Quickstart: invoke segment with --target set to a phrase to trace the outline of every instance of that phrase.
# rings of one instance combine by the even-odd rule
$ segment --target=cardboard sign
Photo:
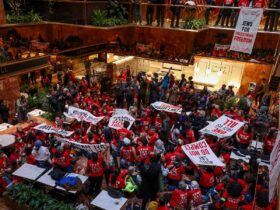
[[[254,44],[258,30],[262,15],[263,15],[263,9],[261,8],[252,8],[242,7],[241,9],[234,34],[231,45],[230,50],[235,51],[251,54]]]
[[[73,141],[71,141],[65,138],[57,137],[56,136],[56,140],[60,142],[69,144],[73,146],[82,150],[84,150],[90,153],[95,152],[97,153],[104,152],[106,149],[107,148],[105,144],[85,144]]]
[[[100,117],[97,117],[93,115],[89,112],[72,106],[69,106],[68,111],[68,113],[64,113],[65,116],[70,118],[74,118],[78,120],[79,121],[85,121],[94,124],[96,124],[104,118],[104,116]]]
[[[277,181],[280,174],[280,133],[278,130],[278,133],[276,141],[271,154],[270,157],[269,177],[269,200],[271,201],[274,196],[276,189],[277,185]]]
[[[111,128],[116,129],[118,129],[116,130],[123,128],[123,125],[125,121],[129,122],[129,125],[127,129],[130,129],[133,124],[135,120],[131,115],[127,114],[117,114],[119,115],[114,115],[110,118],[108,126]]]
[[[199,131],[202,133],[210,134],[219,137],[217,138],[222,138],[229,137],[236,133],[244,124],[244,122],[237,121],[232,119],[224,115],[222,116],[216,120],[210,123],[209,125]]]
[[[221,162],[221,161],[213,152],[205,140],[202,140],[194,143],[183,145],[182,148],[183,150],[193,163],[197,165],[217,166],[225,167],[225,164]]]
[[[177,106],[176,106],[166,103],[159,101],[157,102],[156,102],[150,105],[152,106],[156,109],[160,111],[164,111],[174,113],[178,113],[179,115],[182,111],[182,108]]]
[[[66,131],[62,129],[56,128],[50,125],[44,124],[44,123],[39,125],[35,127],[34,128],[34,129],[42,131],[46,133],[54,133],[59,135],[68,137],[72,135],[75,132],[71,131]]]

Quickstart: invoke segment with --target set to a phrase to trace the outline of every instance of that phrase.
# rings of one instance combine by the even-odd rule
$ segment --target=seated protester
[[[186,129],[185,142],[183,143],[187,144],[192,143],[196,141],[195,139],[195,135],[193,130],[192,127],[191,123],[190,122],[186,122],[185,127],[186,125]]]
[[[82,142],[82,134],[81,129],[76,129],[75,134],[74,132],[73,140],[76,142]]]
[[[73,171],[73,167],[71,165],[71,160],[68,153],[64,153],[63,149],[61,146],[57,148],[53,158],[52,161],[53,168],[54,167],[58,167],[65,171],[67,171],[69,173]]]
[[[276,140],[277,134],[277,129],[271,129],[268,134],[269,135],[265,136],[264,140],[263,151],[264,149],[264,154],[268,155],[269,154],[271,153]]]
[[[25,143],[24,143],[22,138],[20,138],[16,137],[15,140],[15,141],[14,145],[19,152],[23,151],[25,147]]]
[[[211,112],[211,115],[217,118],[221,117],[222,116],[222,112],[219,107],[219,105],[214,105],[214,107]]]
[[[167,152],[164,157],[164,162],[165,160],[166,165],[169,165],[173,163],[176,159],[176,157],[179,157],[184,158],[184,156],[180,153],[176,151],[174,146],[173,145],[169,145],[167,148]]]
[[[94,134],[92,132],[88,132],[84,137],[82,141],[83,144],[87,144],[94,143]]]
[[[121,190],[125,188],[125,184],[124,177],[123,178],[120,174],[120,171],[118,170],[114,170],[112,174],[110,174],[109,179],[109,187],[116,189],[117,189]]]
[[[20,153],[16,147],[12,147],[11,150],[10,157],[9,155],[9,160],[13,169],[15,169],[19,167],[20,166],[21,158]]]
[[[235,113],[235,108],[234,107],[230,107],[230,109],[223,114],[230,118],[235,119],[236,119],[237,115],[236,111]]]
[[[32,150],[31,148],[27,147],[26,149],[25,147],[26,159],[26,163],[33,165],[37,164],[36,163],[36,160],[34,156],[31,154]]]
[[[134,147],[132,145],[131,147],[131,142],[128,138],[124,138],[123,143],[125,144],[121,147],[120,152],[120,165],[123,167],[129,166],[134,164],[136,159],[136,152]]]
[[[173,208],[179,207],[183,207],[185,210],[188,204],[188,192],[186,188],[187,187],[185,182],[184,181],[180,181],[178,187],[178,188],[171,192],[170,206]]]
[[[102,157],[98,157],[98,154],[96,153],[92,153],[91,156],[91,160],[90,158],[87,162],[87,168],[90,184],[89,190],[89,194],[92,195],[92,194],[96,195],[100,194],[103,177],[105,166],[105,162],[104,162]]]
[[[2,149],[0,149],[0,169],[1,173],[4,173],[11,172],[12,168],[11,170],[11,167],[9,159]]]
[[[191,185],[190,183],[191,188],[188,193],[188,197],[189,203],[191,206],[195,208],[196,207],[202,204],[203,204],[203,198],[202,193],[199,186],[198,182],[194,180],[195,181],[191,181]]]
[[[149,159],[150,153],[153,151],[152,146],[151,148],[148,144],[148,141],[146,137],[142,137],[141,139],[142,143],[142,146],[138,146],[136,150],[137,160],[139,162],[143,161],[148,163],[149,161],[148,157]]]
[[[230,182],[228,186],[225,192],[224,192],[220,201],[220,206],[228,210],[234,210],[238,209],[239,206],[241,206],[244,199],[244,195],[242,193],[242,189],[241,185],[237,182]]]
[[[181,157],[177,157],[175,158],[177,159],[166,167],[170,170],[169,171],[167,175],[168,184],[169,184],[171,188],[176,187],[178,186],[180,179],[181,181],[182,176],[185,172],[185,168],[183,164],[181,163],[180,158]]]
[[[50,162],[49,164],[50,158],[50,153],[47,147],[43,146],[42,142],[40,140],[36,140],[35,144],[32,151],[32,155],[35,157],[36,161],[36,165],[39,167],[46,168],[46,169],[50,168]]]
[[[251,128],[249,124],[245,124],[242,128],[240,128],[236,134],[236,139],[238,147],[243,148],[241,149],[246,149],[250,144],[252,140],[253,136],[253,131],[252,133]]]
[[[199,184],[200,184],[202,192],[204,195],[207,194],[210,189],[210,188],[214,187],[214,170],[212,166],[207,166],[203,167],[197,166],[198,172],[200,176]]]
[[[245,119],[244,115],[243,110],[239,110],[237,114],[233,119],[238,121],[243,122],[245,121]]]
[[[121,141],[125,138],[127,138],[131,139],[132,137],[132,133],[131,131],[127,129],[129,125],[129,122],[125,121],[123,125],[123,128],[117,130],[118,135]]]

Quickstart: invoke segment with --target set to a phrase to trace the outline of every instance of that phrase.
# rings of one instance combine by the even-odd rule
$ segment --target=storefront
[[[107,54],[108,62],[112,66],[114,74],[113,81],[115,83],[122,70],[129,66],[131,71],[132,75],[136,76],[138,72],[144,71],[150,78],[154,73],[158,73],[162,78],[171,66],[172,72],[176,79],[180,79],[182,73],[187,78],[192,76],[196,89],[201,89],[206,85],[210,91],[218,90],[223,84],[229,86],[233,86],[236,93],[245,94],[248,92],[248,86],[251,82],[259,84],[262,78],[265,78],[268,82],[271,74],[272,64],[264,64],[249,62],[244,62],[226,59],[195,56],[195,60],[194,65],[189,65],[178,63],[163,61],[132,56],[122,56],[111,54]]]

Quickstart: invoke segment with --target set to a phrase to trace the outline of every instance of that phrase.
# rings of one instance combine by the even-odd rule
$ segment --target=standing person
[[[177,28],[179,27],[179,23],[180,17],[181,7],[179,7],[177,6],[182,4],[181,0],[173,0],[171,1],[172,5],[173,5],[175,6],[171,7],[172,15],[171,26],[169,27],[173,28],[174,26],[174,22],[176,17],[176,22],[175,27]]]
[[[1,118],[3,123],[8,123],[9,115],[9,110],[7,106],[5,105],[3,100],[1,98],[0,103],[0,116]]]
[[[161,170],[161,166],[159,162],[159,157],[151,154],[150,159],[151,163],[149,164],[144,164],[144,162],[141,162],[139,167],[142,180],[141,184],[139,188],[139,196],[143,199],[142,204],[142,208],[140,209],[144,210],[146,209],[146,205],[150,199],[152,201],[156,200],[158,191],[159,191],[159,182]]]
[[[151,82],[149,86],[150,92],[150,104],[156,102],[159,98],[159,89],[158,91],[160,84],[158,81],[158,74],[156,73],[154,73],[154,77],[153,77]]]
[[[187,81],[185,77],[185,74],[181,74],[181,80],[179,82],[178,87],[181,89],[184,83],[188,82]]]
[[[91,194],[98,195],[101,190],[101,188],[103,177],[105,166],[105,162],[104,162],[102,157],[98,157],[98,154],[96,153],[92,153],[91,157],[92,158],[87,161],[87,169],[89,177],[90,183],[89,194]]]
[[[149,4],[153,4],[155,0],[150,0],[146,3],[148,4],[147,9],[146,16],[147,26],[151,26],[153,22],[154,8],[154,6]]]
[[[218,18],[217,17],[216,21],[214,25],[215,27],[218,26],[221,19],[223,15],[223,10],[225,10],[221,8],[219,9]],[[223,6],[223,1],[221,1],[220,5],[216,5],[219,6]]]
[[[169,83],[169,78],[170,80],[169,76],[171,69],[171,67],[164,77],[162,81],[161,88],[161,92],[160,99],[161,101],[165,101],[166,97],[166,94],[168,89]]]
[[[36,72],[34,71],[33,70],[30,74],[31,83],[34,84],[36,84]]]
[[[27,111],[27,101],[24,95],[22,95],[18,100],[17,98],[16,104],[17,108],[18,120],[21,122],[25,120],[26,119]]]
[[[266,20],[264,29],[265,31],[269,30],[270,31],[277,30],[277,26],[278,24],[277,19],[278,15],[278,11],[265,11],[266,16]],[[272,9],[278,9],[280,8],[280,4],[278,0],[269,0],[269,4],[268,7]]]
[[[228,9],[223,9],[222,19],[221,23],[221,27],[225,27],[224,26],[224,24],[226,24],[225,26],[228,27],[229,27],[229,21],[231,16],[232,10],[233,9],[230,9],[226,8]],[[228,7],[232,7],[233,6],[234,0],[224,0],[223,5],[224,6]]]
[[[52,66],[51,62],[48,62],[49,66],[46,71],[46,74],[49,80],[50,84],[52,84],[52,77],[54,69],[53,64]]]
[[[123,108],[124,104],[124,86],[122,82],[120,81],[119,81],[116,86],[116,98],[117,108]]]
[[[126,94],[127,109],[129,110],[130,107],[134,105],[134,98],[135,86],[133,82],[134,81],[131,81],[130,77],[128,80],[127,78]]]
[[[157,25],[159,28],[159,26],[163,27],[164,23],[164,9],[165,9],[163,5],[164,4],[164,0],[156,0],[156,2],[154,3],[158,4],[157,7],[157,11],[156,9],[157,13]]]
[[[138,111],[141,107],[141,103],[143,107],[144,105],[145,107],[145,100],[146,96],[147,86],[146,76],[144,75],[140,75],[138,78],[139,85],[138,92],[138,96],[137,100],[138,106]]]
[[[205,14],[205,24],[208,25],[209,25],[209,17],[210,13],[213,9],[209,7],[206,7]],[[206,6],[210,6],[215,5],[215,1],[213,0],[207,0],[205,1],[206,5]]]
[[[141,25],[142,24],[141,9],[141,0],[132,0],[133,17],[133,21],[136,25],[137,24],[139,23]]]
[[[32,154],[34,157],[36,161],[36,165],[39,167],[49,169],[51,167],[50,162],[50,153],[48,148],[44,146],[43,145],[42,141],[38,140],[36,140],[34,146],[33,151],[32,149]]]
[[[266,80],[264,77],[261,81],[261,83],[259,87],[256,95],[255,100],[256,105],[260,105],[262,101],[262,97],[263,97],[265,92],[266,92],[267,87]]]

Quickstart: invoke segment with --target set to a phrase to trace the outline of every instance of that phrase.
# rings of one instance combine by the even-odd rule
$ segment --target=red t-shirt
[[[160,206],[162,207],[158,207],[157,210],[169,210],[171,209],[166,206]]]
[[[238,130],[237,135],[239,139],[239,143],[244,144],[248,144],[251,140],[253,136],[253,135],[254,134],[250,133],[245,132],[242,128]]]
[[[58,158],[53,158],[52,162],[54,165],[58,165],[64,168],[68,168],[66,167],[70,166],[71,163],[70,162],[69,154],[65,153],[63,154],[62,155],[62,156]]]
[[[200,178],[200,185],[205,188],[209,188],[214,186],[214,175],[211,173],[209,173],[205,171],[206,172],[202,172]]]
[[[172,191],[171,195],[170,206],[175,207],[181,205],[185,207],[187,207],[188,197],[188,193],[189,192],[178,189],[175,189],[177,190]]]
[[[201,205],[203,203],[201,190],[199,189],[192,189],[194,190],[190,190],[188,193],[188,195],[190,202],[191,205],[196,206]]]
[[[127,148],[127,146],[123,146],[121,149],[120,153],[120,157],[130,162],[134,162],[133,146],[132,148],[132,146],[128,146]]]
[[[264,141],[264,150],[268,152],[272,152],[273,147],[275,143],[275,139],[274,138],[270,138],[266,137]]]
[[[238,206],[239,202],[243,201],[244,197],[243,199],[243,196],[241,196],[237,198],[233,198],[229,195],[227,191],[224,192],[222,197],[225,198],[226,202],[225,200],[224,207],[226,207],[233,210],[238,209]]]
[[[238,5],[240,7],[248,7],[249,5],[249,1],[247,0],[239,0]]]
[[[30,164],[35,165],[36,161],[35,157],[31,154],[29,155],[28,155],[27,159],[27,163]]]
[[[181,157],[182,156],[181,153],[175,151],[173,152],[167,153],[164,157],[166,164],[169,165],[175,161],[176,157],[176,156],[180,156]]]
[[[104,176],[103,175],[104,168],[103,165],[103,161],[101,158],[96,161],[90,160],[87,161],[87,168],[89,172],[89,176],[94,177]]]
[[[112,173],[109,178],[109,183],[110,187],[118,189],[123,189],[125,188],[125,184],[124,179],[120,176],[118,176],[115,183],[112,183]]]
[[[120,139],[124,139],[125,137],[131,139],[132,135],[131,131],[125,128],[122,128],[117,131],[117,132],[120,138]]]
[[[253,0],[253,7],[256,8],[263,8],[264,6],[264,1],[262,0]]]
[[[179,181],[181,180],[181,174],[184,174],[185,173],[185,169],[183,165],[180,165],[180,166],[176,168],[177,167],[171,167],[173,168],[169,169],[169,173],[168,173],[167,177],[172,180]]]
[[[138,161],[140,161],[146,158],[150,153],[151,152],[153,151],[151,147],[147,145],[148,146],[138,146],[136,150],[136,153],[138,157]]]

